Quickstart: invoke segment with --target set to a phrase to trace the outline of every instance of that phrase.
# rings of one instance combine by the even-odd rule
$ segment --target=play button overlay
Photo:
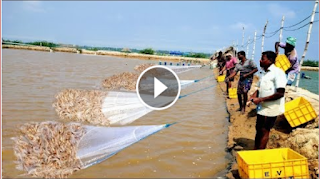
[[[155,77],[154,78],[154,98],[158,97],[161,93],[167,89],[168,87],[161,82]]]
[[[137,82],[136,90],[139,98],[142,103],[149,108],[155,110],[161,110],[166,109],[170,107],[178,100],[180,93],[181,88],[180,85],[180,81],[177,75],[170,68],[163,66],[152,66],[143,71],[140,75]]]

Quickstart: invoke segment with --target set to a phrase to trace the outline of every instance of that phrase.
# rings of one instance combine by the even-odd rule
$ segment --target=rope
[[[285,29],[283,30],[287,31],[295,31],[300,29],[310,24],[310,22],[309,22],[304,25],[298,28],[294,29],[287,30]],[[319,21],[320,20],[317,20],[312,23],[315,23]]]
[[[265,38],[270,38],[277,34],[278,30],[279,32],[280,30],[279,28],[277,31],[276,30],[274,34],[269,36],[265,36]]]
[[[200,92],[205,90],[216,86],[215,84],[210,86],[209,86],[196,91],[191,92],[187,94],[179,96],[179,99],[183,98],[196,93]]]
[[[193,82],[198,82],[208,78],[214,75],[209,75],[209,76],[196,80]]]
[[[303,25],[303,26],[296,29],[291,30],[288,28],[294,27],[300,24],[305,21],[312,16],[310,15],[308,16],[302,20],[295,24],[289,26],[283,27],[283,30],[288,31],[295,31],[300,29],[306,26],[308,24]],[[273,34],[269,36],[266,36],[266,38],[270,38],[277,34],[277,31],[278,33],[281,29],[281,26],[280,28],[273,32],[267,32],[264,34]],[[316,22],[318,21],[313,21]],[[316,13],[318,13],[317,11]]]
[[[312,16],[310,15],[301,21],[293,25],[286,27],[284,27],[284,29],[293,27],[303,22],[309,18],[310,17]]]

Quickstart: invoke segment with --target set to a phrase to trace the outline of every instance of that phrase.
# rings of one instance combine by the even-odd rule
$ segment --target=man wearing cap
[[[291,67],[285,72],[287,76],[287,85],[291,86],[295,79],[299,71],[299,61],[297,55],[296,48],[295,50],[296,42],[296,38],[290,37],[288,37],[286,41],[286,43],[278,42],[275,43],[275,51],[277,55],[279,52],[279,47],[283,48],[285,52],[284,52],[291,64]]]

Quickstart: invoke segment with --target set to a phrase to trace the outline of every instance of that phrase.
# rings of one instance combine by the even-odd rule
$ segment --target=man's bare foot
[[[245,109],[242,109],[241,112],[241,114],[245,114]]]

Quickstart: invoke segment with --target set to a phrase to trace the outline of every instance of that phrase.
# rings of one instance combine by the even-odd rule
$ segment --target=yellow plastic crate
[[[229,98],[237,98],[237,88],[229,88],[228,92],[229,94]]]
[[[280,68],[285,72],[287,70],[291,67],[291,63],[290,62],[285,54],[281,54],[277,55],[275,63],[275,67],[276,66]]]
[[[217,77],[217,81],[220,82],[224,82],[225,78],[225,75],[221,75]]]
[[[292,150],[288,148],[282,148],[278,149],[269,149],[261,150],[243,151],[237,152],[237,161],[239,168],[239,173],[241,178],[310,178],[309,174],[307,158]]]
[[[284,112],[285,117],[289,123],[291,127],[295,127],[305,123],[317,117],[316,113],[309,101],[302,97],[299,97],[285,104],[285,114]]]

